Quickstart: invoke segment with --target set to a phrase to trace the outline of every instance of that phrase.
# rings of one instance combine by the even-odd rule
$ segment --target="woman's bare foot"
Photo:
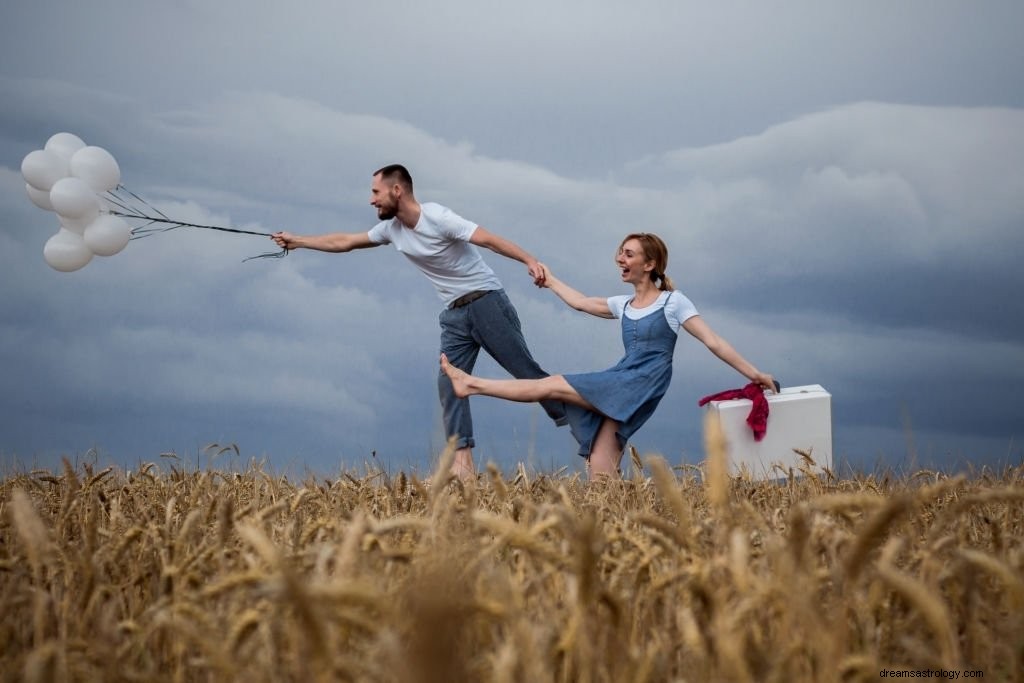
[[[440,357],[440,363],[442,371],[448,376],[452,383],[454,392],[457,397],[462,398],[469,396],[471,392],[469,384],[471,376],[462,370],[451,365],[448,360],[445,354],[442,353]]]

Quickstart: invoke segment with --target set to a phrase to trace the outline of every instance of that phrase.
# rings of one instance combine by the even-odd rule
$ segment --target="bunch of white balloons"
[[[94,256],[112,256],[125,248],[132,236],[131,226],[123,219],[110,213],[102,194],[116,189],[120,182],[120,168],[112,155],[102,147],[88,146],[79,136],[62,131],[50,137],[43,149],[32,151],[24,158],[21,168],[29,198],[38,207],[58,214],[60,229],[44,244],[43,255],[46,263],[58,271],[69,272],[77,270],[88,264]]]

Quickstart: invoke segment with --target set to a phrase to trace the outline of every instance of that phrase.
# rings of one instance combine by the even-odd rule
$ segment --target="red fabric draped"
[[[752,430],[755,441],[761,441],[766,433],[769,410],[768,402],[761,387],[755,383],[749,383],[743,388],[723,391],[700,399],[699,406],[703,406],[711,401],[738,399],[744,398],[752,401],[752,406],[746,421]]]

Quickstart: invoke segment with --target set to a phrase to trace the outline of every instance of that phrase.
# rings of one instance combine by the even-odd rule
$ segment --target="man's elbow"
[[[326,243],[327,250],[337,253],[342,253],[350,251],[353,247],[352,240],[346,236],[342,235],[338,235]]]

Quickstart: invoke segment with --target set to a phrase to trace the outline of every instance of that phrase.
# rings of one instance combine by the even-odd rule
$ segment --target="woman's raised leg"
[[[484,379],[469,374],[451,365],[443,353],[440,358],[441,368],[451,381],[455,394],[460,397],[475,395],[482,395],[520,402],[538,402],[544,400],[558,400],[588,408],[594,409],[560,374],[538,379]]]

